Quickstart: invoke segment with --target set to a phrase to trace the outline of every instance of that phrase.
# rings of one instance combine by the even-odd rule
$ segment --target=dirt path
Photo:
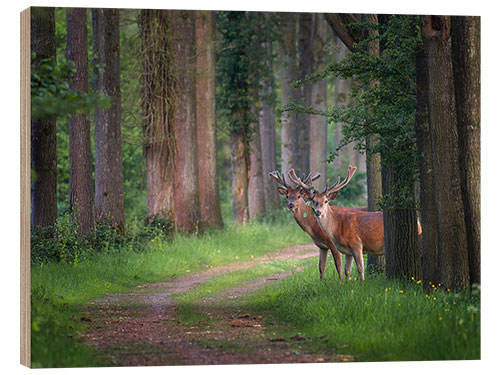
[[[308,354],[302,350],[301,342],[308,339],[300,336],[288,337],[276,337],[273,331],[274,322],[266,317],[249,315],[238,306],[238,297],[292,274],[288,272],[271,275],[247,283],[243,286],[230,289],[210,297],[198,300],[192,312],[204,318],[192,324],[179,321],[176,314],[178,308],[172,296],[192,289],[211,278],[221,274],[252,267],[256,264],[288,259],[302,259],[319,255],[315,245],[293,246],[249,261],[212,268],[203,272],[178,277],[173,281],[138,286],[126,293],[111,295],[93,302],[89,304],[82,319],[88,322],[88,328],[83,338],[86,343],[97,347],[102,355],[115,366],[174,365],[231,364],[256,364],[265,363],[328,362],[353,360],[348,356]]]

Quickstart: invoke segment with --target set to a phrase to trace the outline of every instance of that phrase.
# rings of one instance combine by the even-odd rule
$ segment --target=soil
[[[201,316],[192,323],[179,320],[177,314],[179,307],[171,296],[191,289],[217,275],[251,267],[260,262],[270,262],[274,260],[297,259],[318,256],[318,249],[313,244],[287,248],[247,261],[212,268],[202,272],[185,275],[171,281],[137,286],[128,292],[110,295],[90,303],[80,320],[86,322],[88,328],[82,337],[85,343],[98,348],[103,360],[113,366],[207,365],[224,364],[305,363],[351,361],[355,357],[330,353],[308,352],[306,342],[313,339],[297,335],[286,337],[277,336],[275,332],[280,325],[270,317],[255,316],[246,311],[238,304],[239,297],[264,286],[289,276],[292,272],[274,274],[199,300],[193,308],[194,317]]]

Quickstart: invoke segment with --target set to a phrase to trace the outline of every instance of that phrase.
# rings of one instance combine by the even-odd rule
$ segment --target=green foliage
[[[228,226],[222,231],[208,231],[199,236],[177,235],[167,238],[154,225],[146,227],[140,219],[128,223],[126,228],[128,236],[139,239],[135,242],[114,242],[113,235],[101,230],[102,235],[108,239],[110,245],[108,251],[97,251],[83,262],[59,262],[47,260],[32,263],[31,270],[32,312],[32,366],[37,367],[57,367],[96,366],[101,365],[98,353],[78,343],[78,335],[86,326],[81,320],[83,307],[90,301],[110,293],[115,293],[142,283],[159,282],[177,275],[204,270],[210,267],[225,264],[234,261],[245,261],[283,247],[311,242],[308,236],[298,228],[290,216],[289,221],[280,225],[271,226],[252,222],[245,226]]]
[[[334,274],[333,267],[326,269],[330,274],[322,283],[318,278],[316,264],[302,272],[268,287],[249,298],[246,307],[258,313],[275,317],[288,324],[288,330],[310,338],[310,349],[358,356],[359,361],[458,360],[480,358],[480,299],[478,293],[452,292],[431,285],[425,290],[419,280],[408,282],[389,280],[381,274],[370,275],[365,282],[360,282],[356,275],[351,276],[355,280],[341,282]]]
[[[58,217],[55,228],[43,228],[32,231],[31,240],[31,259],[33,264],[52,262],[59,262],[71,264],[77,264],[83,261],[87,261],[100,253],[118,252],[128,248],[140,251],[144,249],[144,245],[155,239],[167,239],[173,233],[173,224],[160,217],[152,220],[140,220],[136,218],[128,222],[126,226],[126,234],[122,235],[117,232],[112,225],[103,220],[96,224],[96,229],[87,238],[79,235],[77,222],[71,213],[66,212]]]
[[[87,113],[97,106],[101,107],[105,107],[109,105],[109,101],[107,97],[102,96],[90,93],[83,93],[70,89],[69,82],[76,71],[75,66],[73,62],[64,60],[56,63],[52,58],[37,60],[38,67],[32,66],[31,73],[31,113],[34,118],[42,118],[54,116],[63,117],[73,114],[78,114]],[[33,60],[37,57],[33,54],[32,58]]]
[[[248,131],[249,124],[254,120],[254,115],[251,110],[259,102],[260,84],[263,79],[269,81],[273,75],[266,63],[267,55],[266,49],[261,47],[263,42],[271,41],[277,38],[277,25],[274,14],[264,15],[254,12],[247,12],[231,11],[229,12],[217,12],[217,28],[219,35],[217,54],[217,107],[221,122],[221,128],[233,132],[243,132],[249,136]],[[273,98],[265,98],[269,101]]]
[[[398,177],[391,191],[381,201],[383,208],[415,208],[416,204],[412,187],[418,172],[418,157],[416,147],[414,124],[415,119],[416,87],[415,54],[419,41],[417,16],[390,16],[386,24],[376,25],[361,23],[354,26],[360,29],[378,28],[379,35],[365,38],[358,45],[358,52],[352,53],[341,61],[332,64],[306,78],[304,82],[308,83],[334,75],[343,78],[353,78],[356,83],[353,88],[351,104],[344,107],[333,107],[321,112],[292,103],[284,109],[289,110],[321,114],[329,117],[329,121],[344,123],[343,138],[336,151],[330,155],[329,163],[338,155],[338,150],[345,145],[355,141],[359,142],[359,149],[367,152],[367,157],[375,153],[381,153],[382,166],[393,168]],[[379,57],[371,56],[368,52],[368,46],[374,39],[381,43],[381,53]],[[375,136],[376,142],[374,147],[368,149],[366,142],[367,136]],[[295,82],[298,86],[303,82]]]

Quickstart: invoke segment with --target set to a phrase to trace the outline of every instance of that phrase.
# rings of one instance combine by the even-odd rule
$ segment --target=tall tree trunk
[[[314,42],[313,34],[314,32],[313,17],[313,13],[299,13],[298,42],[298,79],[303,80],[306,76],[312,74],[313,56],[312,46]],[[297,136],[298,158],[295,168],[297,172],[306,173],[310,172],[309,160],[310,148],[310,140],[309,136],[310,122],[310,116],[306,114],[297,114]],[[301,87],[300,91],[301,99],[306,107],[310,107],[312,103],[311,99],[312,89],[311,84],[306,84]]]
[[[280,13],[282,43],[281,48],[281,59],[280,74],[282,101],[282,105],[286,105],[290,100],[297,103],[300,91],[291,87],[290,83],[297,78],[296,36],[296,27],[297,15],[292,13]],[[287,172],[298,164],[297,122],[297,116],[289,112],[284,112],[281,121],[282,128],[281,137],[281,142],[282,170],[288,182]]]
[[[274,105],[269,104],[267,100],[261,100],[259,107],[259,127],[261,144],[262,158],[262,167],[264,188],[265,208],[267,211],[279,208],[278,194],[272,180],[269,176],[269,172],[276,170],[276,150],[275,127],[275,118]],[[270,98],[273,94],[273,88],[269,78],[261,82],[262,91],[262,96]],[[270,72],[272,72],[272,42],[266,42],[263,46],[267,51],[267,59],[266,63]]]
[[[366,157],[367,189],[368,211],[377,211],[377,198],[382,195],[382,182],[381,159],[381,155],[377,153]],[[385,256],[380,256],[368,255],[368,267],[372,266],[379,270],[383,270],[385,266]],[[369,45],[368,50],[368,54],[376,58],[380,57],[380,46],[378,40],[373,40]],[[368,149],[373,148],[377,142],[375,133],[367,137],[366,142]],[[377,16],[373,14],[366,15],[366,22],[369,22],[373,24],[378,24]],[[378,34],[378,30],[374,29],[369,29],[369,37],[376,37]],[[372,81],[371,86],[378,86],[378,81]],[[386,251],[387,253],[387,246],[385,246]],[[387,226],[384,223],[384,228]]]
[[[146,172],[148,215],[151,221],[156,215],[166,218],[173,223],[175,222],[174,212],[173,161],[174,138],[173,121],[174,94],[173,77],[171,66],[173,65],[173,54],[171,42],[172,29],[170,12],[166,10],[141,10],[139,21],[141,37],[142,61],[142,109],[144,125],[144,147],[143,152],[146,165]]]
[[[430,133],[433,155],[433,167],[434,187],[436,194],[436,200],[438,224],[438,266],[440,282],[445,286],[451,288],[469,287],[470,281],[466,229],[462,197],[459,158],[459,145],[455,107],[453,74],[450,37],[451,19],[447,16],[422,16],[422,34],[427,55],[429,71]]]
[[[436,201],[433,182],[432,167],[432,151],[430,135],[429,83],[428,78],[428,70],[426,52],[424,48],[419,48],[416,54],[416,82],[417,86],[415,127],[419,165],[420,209],[422,232],[422,274],[424,285],[429,285],[429,282],[433,283],[437,283],[439,278],[438,271],[438,230]]]
[[[480,17],[452,17],[451,20],[453,69],[454,75],[456,108],[458,125],[459,156],[462,192],[467,232],[468,256],[471,283],[480,283],[480,225],[481,221],[480,212],[480,97]]]
[[[53,227],[57,219],[57,157],[56,120],[54,116],[49,118],[31,118],[31,165],[33,178],[31,185],[31,216],[32,226],[35,230],[40,227]],[[31,51],[36,54],[32,62],[32,69],[37,71],[41,64],[41,60],[49,58],[55,63],[56,57],[55,22],[55,10],[51,7],[31,7]]]
[[[249,175],[248,195],[249,211],[249,218],[252,219],[259,215],[263,214],[265,211],[264,188],[262,165],[261,143],[259,126],[259,122],[253,122],[250,126],[250,133],[252,134],[252,138],[250,142],[250,153],[249,158],[250,162]]]
[[[238,224],[243,224],[247,222],[249,218],[248,199],[248,165],[249,161],[248,150],[248,144],[245,132],[240,130],[231,132],[231,150],[232,172],[232,186],[233,208],[233,214],[234,222]]]
[[[384,229],[385,263],[386,275],[391,278],[405,279],[410,280],[412,277],[419,280],[422,274],[421,251],[418,236],[416,211],[412,209],[397,208],[383,209]],[[393,192],[394,186],[400,183],[397,165],[386,165],[382,172],[383,182],[383,194],[393,196]]]
[[[174,162],[174,195],[176,230],[191,232],[198,229],[200,218],[200,207],[197,157],[196,94],[196,61],[195,38],[195,16],[193,11],[177,11],[172,11],[172,26],[175,31],[173,35],[174,67],[176,102],[174,109],[174,125],[175,139]]]
[[[196,108],[197,130],[198,167],[201,229],[212,226],[220,228],[223,226],[218,185],[216,132],[217,128],[216,119],[215,86],[215,13],[210,11],[195,11],[196,19],[197,70],[196,81]]]
[[[309,134],[310,146],[309,160],[310,172],[314,173],[318,172],[322,175],[319,179],[313,182],[313,186],[318,190],[323,188],[326,181],[327,169],[327,122],[325,116],[315,115],[310,115],[310,130]],[[313,25],[313,30],[311,43],[313,60],[312,70],[316,71],[325,67],[325,57],[324,48],[326,44],[327,30],[326,22],[321,14],[314,14]],[[311,105],[318,110],[327,110],[327,84],[326,80],[320,80],[311,85]]]
[[[90,121],[88,115],[79,114],[70,116],[69,120],[70,176],[69,183],[70,209],[76,217],[80,235],[86,236],[95,229],[94,212],[94,198],[92,174],[92,161],[90,127]],[[70,83],[70,89],[84,93],[88,93],[88,50],[87,27],[87,10],[83,8],[67,8],[67,42],[66,57],[68,61],[74,61],[76,68],[76,72]]]
[[[120,42],[119,9],[93,9],[92,14],[94,37],[94,62],[100,67],[95,69],[96,75],[96,91],[100,94],[110,97],[110,106],[107,110],[96,108],[94,117],[95,137],[95,208],[97,221],[108,221],[117,230],[123,234],[125,227],[125,218],[123,200],[123,178],[121,128],[120,60]]]

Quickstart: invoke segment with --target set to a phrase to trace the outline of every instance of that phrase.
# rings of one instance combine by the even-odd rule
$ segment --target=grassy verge
[[[310,349],[314,350],[354,355],[361,361],[400,361],[480,359],[480,299],[476,294],[447,292],[436,287],[426,292],[418,281],[407,283],[389,280],[380,275],[369,277],[366,282],[342,282],[336,278],[329,278],[321,283],[318,279],[316,267],[311,266],[307,270],[268,287],[247,298],[245,306],[257,313],[275,317],[288,325],[290,331],[282,334],[299,334],[308,336]]]
[[[83,262],[73,264],[50,262],[43,264],[33,264],[31,275],[32,305],[32,367],[59,367],[98,366],[92,349],[79,345],[77,338],[84,325],[79,314],[84,304],[91,300],[110,293],[118,292],[139,284],[164,280],[179,275],[237,261],[243,261],[283,247],[311,242],[288,215],[284,221],[270,225],[265,222],[252,222],[245,226],[236,226],[228,225],[224,231],[210,231],[200,236],[187,236],[179,235],[168,241],[153,239],[138,248],[127,246],[96,255]]]

